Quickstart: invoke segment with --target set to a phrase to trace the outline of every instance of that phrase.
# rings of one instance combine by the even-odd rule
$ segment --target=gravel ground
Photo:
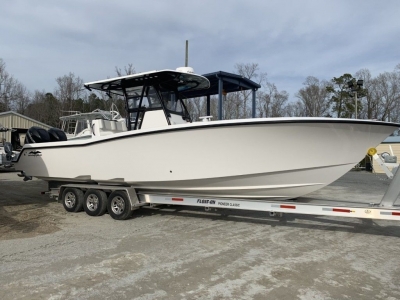
[[[400,272],[398,254],[400,250],[400,223],[395,221],[363,221],[356,219],[291,215],[281,219],[269,217],[266,213],[243,211],[206,212],[186,207],[144,208],[136,211],[131,219],[117,222],[108,216],[90,217],[83,213],[66,213],[61,205],[39,194],[47,188],[44,182],[37,180],[24,182],[13,173],[0,173],[0,299],[248,299],[400,299]],[[381,176],[362,172],[350,172],[333,184],[309,196],[313,198],[353,201],[379,202],[390,181]]]

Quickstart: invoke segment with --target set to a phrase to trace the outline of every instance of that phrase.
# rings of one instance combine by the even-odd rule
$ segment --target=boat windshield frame
[[[128,89],[123,88],[127,117],[127,126],[128,130],[134,130],[141,129],[145,114],[147,111],[163,110],[168,125],[171,125],[170,118],[172,114],[179,115],[187,122],[192,122],[190,115],[177,90],[169,90],[164,88],[162,89],[153,85],[143,84],[145,85],[126,88]],[[171,99],[167,103],[167,96]]]
[[[170,70],[162,70],[130,75],[104,80],[88,83],[84,85],[88,90],[96,89],[105,92],[110,96],[113,94],[120,96],[124,96],[127,115],[127,126],[128,130],[133,130],[140,129],[146,111],[157,110],[163,109],[168,125],[171,125],[171,115],[177,115],[187,122],[192,122],[190,115],[180,95],[181,92],[192,90],[207,89],[211,85],[208,79],[200,75]],[[149,94],[154,95],[153,99],[159,99],[160,105],[156,101],[153,103],[148,99],[152,99]],[[149,89],[155,90],[149,93]],[[172,100],[163,100],[169,98]]]

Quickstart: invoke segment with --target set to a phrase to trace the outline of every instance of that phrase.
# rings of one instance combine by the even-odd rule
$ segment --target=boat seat
[[[112,120],[97,119],[92,121],[92,126],[93,134],[96,136],[102,136],[116,133],[121,132],[127,131],[127,128],[125,122],[113,120]]]

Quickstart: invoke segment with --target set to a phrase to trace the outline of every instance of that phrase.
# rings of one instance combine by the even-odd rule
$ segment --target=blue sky
[[[70,0],[66,1],[44,0],[14,0],[2,2],[0,24],[0,57],[5,61],[7,71],[26,86],[30,91],[41,90],[52,92],[56,86],[56,78],[72,72],[87,82],[116,76],[115,68],[133,64],[138,72],[175,68],[184,65],[185,40],[189,40],[189,64],[199,74],[220,71],[234,72],[235,63],[259,63],[260,71],[268,73],[268,81],[276,84],[279,90],[289,91],[292,101],[308,75],[327,80],[345,73],[354,73],[363,68],[369,69],[374,76],[386,71],[392,71],[400,61],[400,25],[399,21],[400,1],[395,0],[311,1],[302,0],[234,1],[149,0],[145,1],[119,0],[112,1],[96,0]]]

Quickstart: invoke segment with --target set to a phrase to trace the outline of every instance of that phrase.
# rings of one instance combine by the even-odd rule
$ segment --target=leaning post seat
[[[49,134],[46,129],[41,128],[36,126],[32,126],[34,127],[29,128],[26,134],[25,139],[25,144],[39,143],[50,142],[50,138]]]
[[[67,137],[65,133],[65,132],[60,129],[56,128],[51,128],[48,130],[49,138],[50,136],[50,141],[54,142],[63,141],[67,141]]]

